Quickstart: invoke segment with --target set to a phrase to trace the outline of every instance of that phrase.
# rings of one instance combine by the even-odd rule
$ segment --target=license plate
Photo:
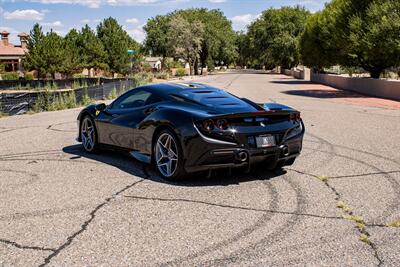
[[[263,136],[260,136],[256,137],[257,148],[258,147],[263,147],[261,148],[270,147],[276,146],[275,137],[272,135],[267,135]]]

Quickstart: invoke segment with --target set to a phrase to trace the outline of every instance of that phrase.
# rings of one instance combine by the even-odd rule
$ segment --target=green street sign
[[[128,51],[127,49],[128,55],[133,55],[137,52],[136,51],[129,49]]]

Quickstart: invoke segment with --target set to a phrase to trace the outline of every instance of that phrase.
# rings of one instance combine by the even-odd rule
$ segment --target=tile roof
[[[10,43],[6,46],[0,41],[0,56],[24,56],[25,54],[28,50],[26,49],[24,49],[20,46],[14,46],[14,45]]]

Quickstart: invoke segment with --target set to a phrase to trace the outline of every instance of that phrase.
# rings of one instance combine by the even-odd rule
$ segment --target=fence
[[[51,98],[54,98],[60,94],[66,94],[72,91],[75,91],[76,101],[80,102],[86,95],[92,99],[97,100],[106,99],[111,93],[112,95],[114,88],[117,95],[119,95],[128,90],[136,87],[136,82],[133,80],[113,80],[115,81],[108,82],[95,86],[90,86],[86,88],[81,88],[73,90],[56,90],[48,92]],[[41,91],[36,92],[26,92],[0,93],[0,111],[7,114],[11,115],[22,114],[27,112],[32,109],[39,97],[39,96],[45,94]]]
[[[110,83],[125,79],[119,79],[97,78],[74,78],[76,79],[52,80],[23,80],[25,79],[17,80],[0,80],[0,90],[14,90],[25,89],[43,88],[47,86],[50,87],[55,87],[58,89],[66,89],[75,87],[79,89],[78,85],[82,85],[84,84],[88,86],[93,86],[101,84]]]

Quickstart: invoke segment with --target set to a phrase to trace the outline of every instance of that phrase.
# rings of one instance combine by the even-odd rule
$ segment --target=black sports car
[[[131,90],[120,96],[109,105],[103,104],[91,105],[83,109],[78,116],[79,133],[78,138],[87,152],[94,152],[103,146],[127,150],[137,160],[148,163],[153,163],[164,178],[177,179],[184,177],[186,173],[225,168],[245,167],[249,169],[257,163],[263,163],[266,169],[274,169],[293,164],[302,149],[302,142],[305,129],[299,112],[289,107],[275,103],[257,104],[247,99],[237,97],[225,91],[198,83],[180,84],[166,83],[142,86]]]

